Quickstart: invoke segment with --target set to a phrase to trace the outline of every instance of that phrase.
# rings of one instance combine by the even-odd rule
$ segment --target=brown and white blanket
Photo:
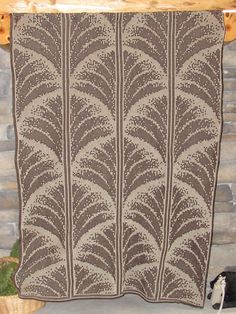
[[[20,200],[20,221],[21,255],[20,263],[15,279],[21,297],[57,301],[81,298],[109,298],[121,296],[125,293],[137,293],[149,302],[180,302],[203,307],[212,231],[213,205],[218,165],[222,118],[221,110],[222,82],[221,58],[224,33],[223,16],[220,11],[206,12],[118,13],[40,14],[13,14],[11,52],[13,79],[13,113],[16,137],[16,153],[15,158]]]

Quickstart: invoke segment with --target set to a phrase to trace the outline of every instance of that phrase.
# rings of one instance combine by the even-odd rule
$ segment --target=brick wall
[[[218,182],[215,207],[215,213],[213,243],[211,253],[209,277],[212,277],[227,266],[236,267],[236,41],[224,46],[224,100],[223,113],[224,125],[221,149],[221,155],[220,166],[218,174]],[[10,59],[9,52],[0,48],[0,256],[8,253],[10,248],[18,235],[18,201],[16,175],[14,161],[15,147],[14,130],[13,126],[11,94],[11,82]]]

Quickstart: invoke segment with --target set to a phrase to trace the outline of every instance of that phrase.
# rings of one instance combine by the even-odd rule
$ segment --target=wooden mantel
[[[233,41],[236,37],[236,0],[31,0],[0,0],[0,44],[7,44],[9,40],[9,35],[10,23],[9,14],[14,12],[31,13],[54,13],[63,12],[67,13],[84,12],[139,12],[170,11],[188,11],[223,10],[225,13],[225,24],[226,28],[225,41]]]

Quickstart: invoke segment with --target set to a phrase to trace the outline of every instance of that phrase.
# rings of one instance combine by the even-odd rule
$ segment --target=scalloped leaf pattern
[[[67,300],[79,298],[111,298],[134,292],[150,302],[180,302],[203,307],[212,231],[213,203],[218,166],[219,148],[222,126],[221,103],[222,85],[221,60],[223,41],[223,16],[220,11],[206,12],[38,14],[12,14],[12,41],[11,50],[13,81],[13,113],[16,136],[16,152],[15,159],[20,201],[20,221],[21,257],[15,280],[20,296],[45,300]]]

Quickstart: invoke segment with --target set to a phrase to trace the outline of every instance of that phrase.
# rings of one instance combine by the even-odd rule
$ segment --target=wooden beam
[[[236,13],[232,13],[228,12],[224,14],[225,28],[225,42],[229,42],[235,40],[236,38]]]
[[[236,0],[31,0],[1,0],[0,9],[1,12],[9,13],[16,12],[41,12],[45,13],[58,12],[98,12],[105,11],[109,12],[120,11],[124,12],[131,11],[156,11],[179,10],[183,11],[196,10],[198,11],[203,10],[236,10]]]
[[[0,14],[0,45],[5,45],[9,44],[10,40],[10,15],[8,14]]]
[[[9,14],[14,12],[29,13],[57,13],[64,12],[68,13],[89,12],[144,12],[167,11],[184,11],[221,10],[228,11],[233,10],[236,12],[236,0],[32,0],[34,1],[26,0],[1,0],[0,7],[0,26],[0,45],[9,44],[10,24],[10,19]],[[236,39],[236,13],[229,12],[225,12],[225,26],[226,30],[225,35],[225,41],[228,42]]]

